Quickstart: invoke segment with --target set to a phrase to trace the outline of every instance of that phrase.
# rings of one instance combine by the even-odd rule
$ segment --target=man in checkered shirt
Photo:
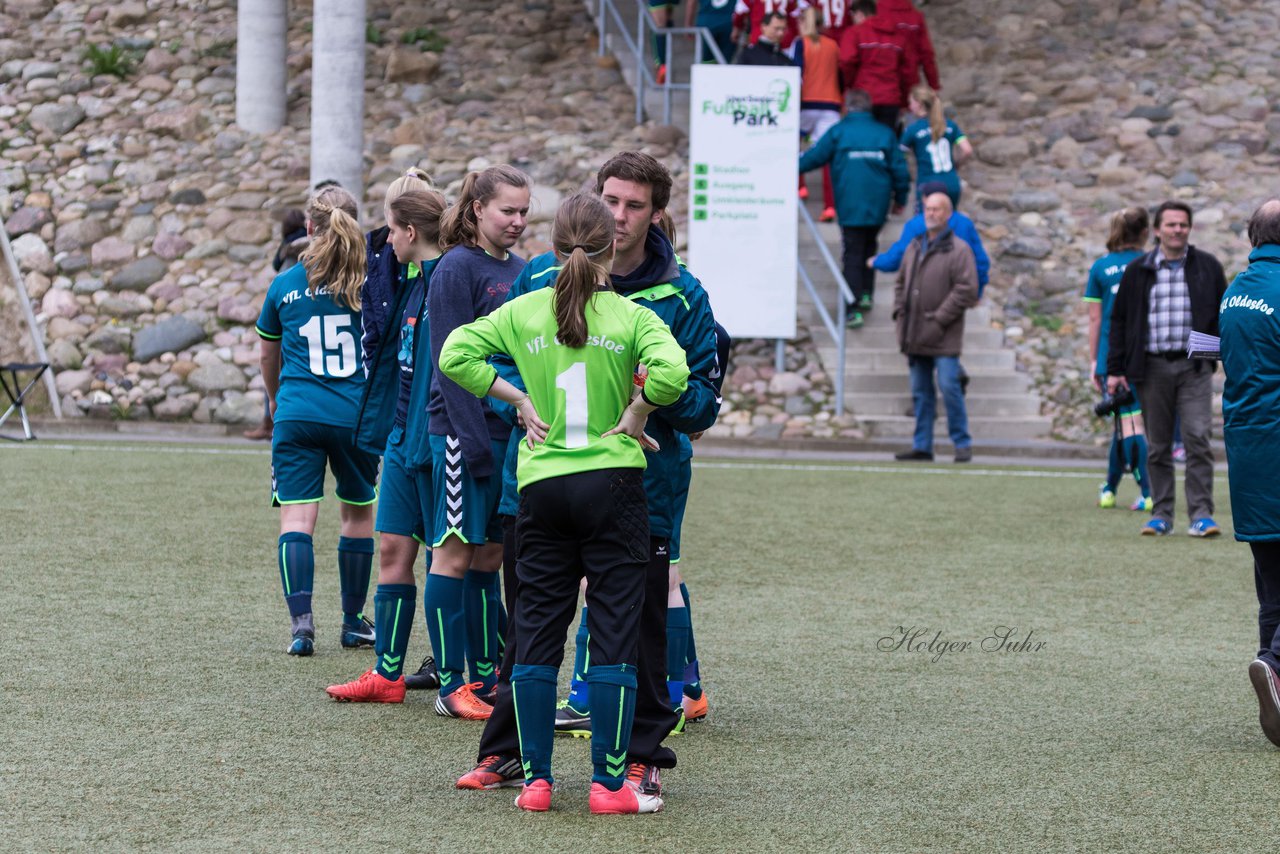
[[[1191,330],[1218,335],[1218,308],[1227,286],[1221,263],[1209,253],[1189,245],[1192,209],[1181,201],[1165,201],[1155,210],[1154,221],[1157,247],[1127,267],[1116,292],[1110,329],[1107,390],[1112,395],[1128,387],[1135,390],[1145,419],[1149,449],[1148,466],[1154,502],[1152,519],[1141,529],[1143,535],[1163,535],[1171,532],[1175,506],[1175,474],[1171,448],[1175,415],[1181,419],[1181,431],[1187,454],[1184,488],[1190,521],[1189,536],[1212,537],[1222,533],[1213,518],[1213,455],[1210,443],[1212,408],[1212,376],[1217,362],[1187,358],[1187,344]]]

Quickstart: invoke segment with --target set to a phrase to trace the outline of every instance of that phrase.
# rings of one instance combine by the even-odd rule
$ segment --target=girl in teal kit
[[[1098,393],[1105,389],[1107,372],[1108,338],[1114,298],[1127,265],[1142,255],[1149,235],[1149,218],[1145,208],[1133,207],[1116,213],[1112,218],[1107,244],[1108,254],[1097,260],[1091,267],[1083,299],[1088,306],[1091,361],[1094,365],[1093,384]],[[1140,404],[1135,391],[1132,402],[1119,408],[1115,416],[1116,425],[1110,446],[1106,479],[1099,489],[1098,506],[1107,510],[1116,506],[1116,492],[1127,467],[1132,473],[1141,493],[1130,506],[1132,511],[1150,512],[1153,508],[1147,469],[1148,448]]]
[[[610,281],[615,225],[607,206],[595,195],[583,193],[566,200],[555,217],[552,240],[562,267],[554,285],[512,300],[481,319],[455,330],[443,345],[439,369],[474,396],[491,395],[516,406],[528,430],[527,445],[520,447],[517,474],[521,496],[516,545],[520,592],[514,616],[517,644],[511,680],[525,781],[517,806],[529,811],[547,811],[552,797],[551,758],[554,734],[556,685],[567,629],[574,615],[580,579],[586,576],[591,657],[588,673],[593,772],[589,807],[596,814],[647,813],[661,810],[662,800],[625,777],[635,700],[638,631],[649,552],[648,510],[643,483],[644,447],[656,447],[643,431],[650,412],[675,402],[685,390],[689,374],[683,350],[657,315],[614,292]],[[487,358],[499,352],[510,356],[528,390],[527,395],[499,377]],[[633,375],[639,363],[648,366],[644,387],[632,399]]]
[[[373,555],[372,506],[376,496],[377,456],[358,449],[351,437],[363,384],[357,340],[361,326],[360,291],[365,275],[364,241],[356,220],[356,201],[343,189],[331,185],[314,194],[307,206],[307,229],[313,240],[297,265],[275,279],[269,287],[256,328],[262,340],[261,367],[275,426],[272,438],[272,502],[282,510],[277,553],[282,586],[291,617],[290,655],[307,656],[313,654],[315,631],[311,601],[314,572],[313,534],[323,491],[326,462],[336,476],[341,522],[338,556],[343,616],[342,646],[353,647],[373,644],[373,626],[363,615]]]
[[[940,96],[926,85],[915,86],[909,95],[908,110],[918,118],[904,129],[901,139],[901,147],[914,155],[916,162],[917,208],[922,207],[918,188],[932,180],[944,183],[954,208],[958,210],[962,187],[956,167],[974,154],[971,144],[955,122],[946,118]]]
[[[383,456],[382,482],[376,527],[380,535],[380,565],[374,612],[378,626],[375,666],[353,682],[330,686],[326,692],[338,701],[403,703],[406,687],[402,672],[416,605],[414,565],[432,517],[433,499],[431,472],[415,462],[426,442],[426,400],[431,378],[430,341],[426,295],[439,255],[439,225],[445,206],[444,197],[433,190],[409,190],[387,204],[388,241],[397,259],[403,263],[395,309],[388,318],[395,326],[384,331],[382,346],[395,349],[394,410]],[[388,382],[371,372],[370,384]]]

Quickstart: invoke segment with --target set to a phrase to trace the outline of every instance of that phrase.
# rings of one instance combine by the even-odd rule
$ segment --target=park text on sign
[[[796,333],[797,177],[799,134],[799,68],[701,65],[692,68],[690,139],[690,190],[689,251],[691,268],[709,293],[715,316],[734,338],[794,338]]]

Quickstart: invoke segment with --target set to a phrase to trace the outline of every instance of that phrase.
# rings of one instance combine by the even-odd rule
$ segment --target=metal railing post
[[[648,16],[646,4],[637,4],[638,14],[636,49],[636,66],[637,86],[636,109],[636,125],[644,122],[644,97],[646,77],[645,48],[646,25]]]
[[[669,29],[664,35],[665,56],[667,60],[666,64],[667,68],[663,83],[664,89],[663,95],[664,99],[664,124],[671,125],[672,95],[672,78],[674,77],[673,46],[672,36]]]
[[[606,29],[607,25],[606,12],[606,5],[609,0],[600,0],[599,5],[599,10],[597,16],[598,42],[598,56],[604,57],[606,51]]]

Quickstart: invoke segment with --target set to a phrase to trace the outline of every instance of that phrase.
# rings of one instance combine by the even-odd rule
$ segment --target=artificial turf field
[[[370,667],[373,653],[338,648],[335,502],[325,501],[317,534],[317,654],[308,660],[287,657],[288,624],[274,558],[277,516],[267,505],[269,456],[265,448],[43,442],[0,447],[0,601],[8,640],[0,648],[0,838],[3,850],[106,850],[725,851],[1272,851],[1280,823],[1270,802],[1280,778],[1280,754],[1262,735],[1245,669],[1256,650],[1256,607],[1248,548],[1232,540],[1225,478],[1215,483],[1225,537],[1207,543],[1189,539],[1181,517],[1171,538],[1139,538],[1139,514],[1093,507],[1098,472],[884,464],[703,460],[696,471],[683,548],[711,717],[673,740],[681,765],[664,776],[667,810],[657,816],[598,818],[587,815],[588,742],[557,740],[554,811],[524,815],[511,804],[515,791],[457,792],[452,782],[472,765],[481,724],[437,717],[431,693],[412,693],[403,707],[336,704],[321,689]],[[895,648],[898,627],[929,630],[917,639],[972,643],[941,654]],[[1022,651],[983,651],[981,642],[1004,625],[1033,645]],[[413,667],[429,648],[419,621],[407,656]]]

